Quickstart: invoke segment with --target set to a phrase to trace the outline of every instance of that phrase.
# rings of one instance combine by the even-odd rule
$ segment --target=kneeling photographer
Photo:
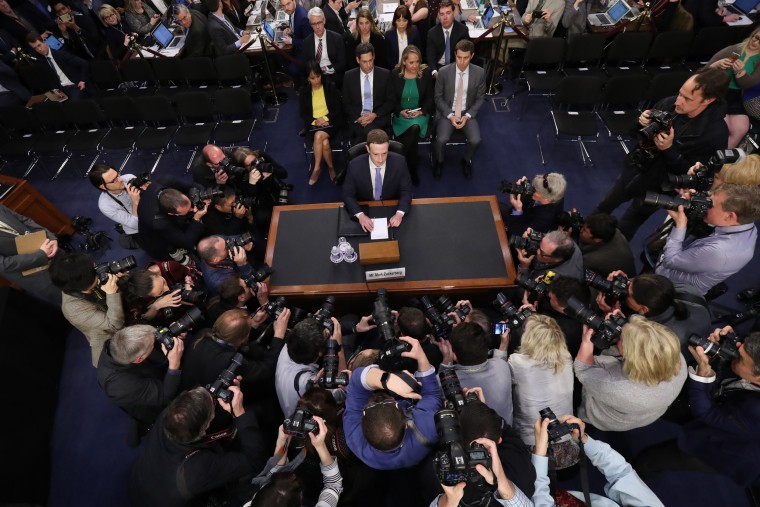
[[[525,175],[515,183],[503,181],[501,187],[501,192],[508,194],[511,208],[501,203],[500,204],[501,213],[510,236],[521,236],[528,227],[536,231],[545,232],[557,229],[557,217],[563,211],[565,194],[567,183],[562,174],[552,172],[534,176],[531,183]]]
[[[238,276],[244,279],[248,278],[254,274],[254,270],[248,256],[254,249],[254,239],[248,232],[240,235],[226,238],[216,235],[203,238],[198,242],[197,251],[201,259],[200,266],[206,286],[210,292],[217,293],[222,283],[228,278]]]
[[[558,275],[562,275],[579,279],[583,279],[583,266],[582,255],[580,250],[567,232],[561,231],[552,231],[545,234],[537,233],[528,228],[521,237],[510,237],[510,245],[517,249],[518,269],[521,276],[525,272],[529,278],[534,279],[551,271]]]

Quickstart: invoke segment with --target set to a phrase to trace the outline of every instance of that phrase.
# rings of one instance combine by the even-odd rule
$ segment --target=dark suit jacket
[[[58,66],[61,70],[75,85],[80,82],[86,82],[88,78],[89,67],[86,61],[78,57],[63,50],[51,50],[52,56]],[[58,75],[48,63],[47,59],[38,55],[38,60],[37,65],[44,69],[47,75],[48,85],[48,89],[62,88]]]
[[[324,1],[322,6],[325,16],[325,25],[327,30],[333,31],[341,35],[346,31],[346,26],[348,19],[348,14],[346,13],[344,8],[341,8],[338,16]]]
[[[381,195],[382,200],[398,200],[398,210],[407,213],[410,208],[412,196],[412,187],[411,178],[404,157],[389,151],[387,160]],[[356,158],[349,163],[347,174],[343,185],[344,203],[352,217],[362,211],[357,201],[373,201],[372,183],[370,171],[369,154],[364,154]]]
[[[324,45],[326,45],[327,54],[335,71],[334,78],[336,83],[340,85],[346,66],[345,49],[343,43],[342,38],[339,34],[326,29],[324,37]],[[312,33],[304,39],[301,54],[301,61],[305,63],[310,60],[314,60],[316,56],[316,41]]]
[[[323,85],[330,123],[335,126],[340,126],[343,122],[341,98],[340,93],[334,84],[328,80],[324,80]],[[311,86],[308,84],[301,88],[299,96],[299,113],[304,122],[305,128],[309,128],[314,119],[313,114],[313,105],[311,93]]]
[[[379,34],[371,32],[369,41],[372,45],[375,51],[375,66],[388,68],[388,60],[386,52],[386,44],[383,36]],[[346,31],[343,36],[345,47],[345,52],[347,63],[347,69],[357,68],[358,64],[356,60],[355,51],[360,39],[354,37],[350,31]]]
[[[523,213],[520,215],[512,215],[512,207],[505,207],[503,214],[504,223],[508,228],[510,237],[520,236],[529,227],[538,232],[548,232],[557,228],[557,215],[563,211],[564,205],[564,198],[559,201],[543,205],[528,205],[523,207]]]
[[[208,24],[208,30],[210,37],[213,41],[215,50],[217,55],[225,55],[235,53],[238,49],[235,44],[239,39],[240,37],[232,33],[225,25],[222,21],[218,19],[215,15],[210,13],[207,20]],[[232,25],[231,21],[227,19],[230,23]]]
[[[392,69],[399,63],[400,56],[398,41],[398,33],[394,28],[385,33],[387,68]],[[416,28],[412,24],[411,29],[411,34],[407,34],[407,41],[408,45],[413,45],[419,48],[420,46],[420,35]]]
[[[375,66],[373,76],[373,112],[377,115],[379,123],[389,122],[389,117],[395,106],[395,97],[389,84],[390,72],[386,69]],[[346,72],[342,87],[343,99],[343,112],[346,123],[353,123],[360,115],[363,108],[360,80],[362,76],[360,69],[356,68]]]
[[[115,25],[118,27],[109,26],[104,28],[104,33],[108,49],[109,49],[112,57],[118,60],[124,58],[129,49],[124,45],[125,33],[132,33],[133,30],[123,17],[120,25]]]
[[[0,61],[0,85],[2,85],[17,97],[18,97],[19,101],[25,104],[31,98],[31,92],[23,85],[14,69],[8,65]]]
[[[295,54],[298,55],[306,38],[313,34],[313,31],[310,24],[307,11],[303,6],[297,4],[293,17],[293,27],[291,35],[293,47]]]
[[[419,94],[420,94],[420,105],[422,112],[432,116],[435,112],[434,92],[435,86],[435,81],[433,77],[430,68],[426,68],[423,72],[423,77],[416,80]],[[405,83],[405,79],[399,73],[398,69],[394,69],[391,73],[390,85],[395,99],[394,113],[399,114],[402,109],[409,109],[401,103],[401,97]]]
[[[440,117],[446,117],[452,112],[452,105],[454,100],[457,68],[456,63],[441,68],[436,78],[435,97],[436,109]],[[485,92],[485,70],[477,65],[469,64],[469,74],[465,108],[463,112],[469,114],[471,118],[475,119],[480,108],[484,102]]]
[[[438,62],[444,54],[445,46],[445,40],[443,28],[440,24],[437,24],[429,30],[426,43],[427,47],[427,64],[433,70],[439,70]],[[454,21],[451,31],[450,38],[450,59],[451,63],[455,63],[455,48],[456,44],[459,40],[468,38],[468,30],[466,26],[460,22]]]
[[[183,58],[191,57],[212,56],[211,39],[208,28],[208,18],[196,10],[191,9],[189,10],[192,20],[192,22],[187,34],[182,55]]]

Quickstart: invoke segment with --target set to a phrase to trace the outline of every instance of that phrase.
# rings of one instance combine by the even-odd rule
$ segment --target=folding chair
[[[236,143],[244,142],[248,146],[255,123],[254,112],[249,91],[242,88],[223,88],[213,91],[213,97],[214,109],[220,121],[214,136],[215,144],[223,146],[231,146]]]
[[[607,129],[609,138],[614,138],[620,143],[625,153],[630,152],[624,140],[630,140],[632,131],[636,128],[641,111],[640,105],[649,87],[650,77],[644,73],[640,75],[628,76],[617,75],[610,78],[606,84],[600,97],[597,115]]]
[[[124,92],[119,88],[122,82],[122,78],[117,67],[111,60],[96,60],[89,61],[89,79],[88,83],[94,91],[96,96],[100,98],[122,94]]]
[[[208,90],[218,88],[219,84],[217,78],[216,69],[212,60],[208,57],[192,57],[180,61],[180,65],[182,70],[183,75],[190,87],[202,90]]]
[[[32,159],[23,174],[23,178],[27,178],[38,161],[39,157],[34,150],[34,146],[44,134],[38,121],[30,110],[23,106],[0,108],[0,124],[9,133],[0,139],[0,157],[7,158]]]
[[[567,41],[567,48],[562,67],[564,75],[587,75],[591,74],[596,75],[603,75],[604,71],[600,67],[605,46],[607,40],[605,35],[601,33],[587,33],[570,36]]]
[[[100,143],[110,130],[104,114],[96,101],[89,99],[73,102],[64,102],[63,111],[68,122],[77,129],[67,146],[68,150],[73,154],[77,154],[81,157],[85,157],[90,152],[95,151],[95,155],[83,175],[87,176],[101,155]]]
[[[169,99],[162,95],[156,95],[138,98],[136,102],[138,113],[146,125],[144,130],[138,138],[135,146],[138,151],[146,151],[157,156],[150,170],[151,174],[155,171],[163,155],[167,151],[172,140],[178,129],[177,115]]]
[[[38,119],[40,126],[45,132],[34,146],[35,153],[40,157],[40,162],[44,165],[43,157],[57,157],[64,156],[63,160],[51,178],[52,181],[59,175],[72,155],[67,148],[68,143],[75,133],[74,129],[66,118],[61,102],[47,101],[35,105],[32,109],[34,116]]]
[[[181,91],[187,91],[187,82],[182,71],[181,59],[175,58],[154,58],[150,60],[153,71],[156,78],[158,87],[156,90],[156,94],[171,96]]]
[[[659,101],[664,98],[677,95],[681,87],[687,79],[691,76],[691,72],[669,72],[658,74],[653,76],[648,89],[643,100],[644,109],[651,107]]]
[[[121,64],[121,73],[125,81],[131,82],[133,86],[127,90],[128,94],[136,97],[153,94],[157,86],[157,79],[154,74],[148,59],[138,58],[130,58],[132,59],[123,60]]]
[[[522,69],[517,80],[523,79],[527,86],[529,96],[551,96],[563,77],[561,69],[565,48],[565,43],[564,39],[549,37],[532,38],[527,46]],[[521,119],[527,101],[524,101],[518,119]]]
[[[643,63],[646,70],[651,74],[675,71],[684,71],[688,70],[684,62],[694,37],[693,33],[689,31],[669,31],[659,33],[655,38]]]
[[[644,73],[645,71],[642,66],[644,60],[646,56],[653,37],[652,32],[624,32],[617,35],[611,44],[604,59],[603,68],[608,75],[623,73],[629,75],[635,73]]]
[[[186,168],[188,173],[199,148],[208,143],[217,124],[208,94],[202,91],[178,92],[174,97],[181,125],[175,134],[174,141],[175,146],[189,147],[193,150]]]
[[[127,153],[117,172],[121,173],[135,149],[135,143],[144,129],[141,123],[141,119],[138,113],[135,98],[126,96],[110,97],[102,100],[101,104],[106,117],[109,122],[111,129],[101,142],[101,147],[104,151],[109,150],[127,150]]]

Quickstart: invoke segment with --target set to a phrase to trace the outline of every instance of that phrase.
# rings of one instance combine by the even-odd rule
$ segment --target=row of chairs
[[[30,157],[30,162],[24,174],[26,178],[38,162],[44,157],[64,158],[50,179],[58,178],[73,155],[85,157],[96,153],[83,175],[87,175],[92,167],[104,153],[127,150],[119,170],[123,169],[133,152],[139,150],[158,155],[149,171],[154,172],[164,153],[173,148],[183,148],[193,152],[186,167],[188,171],[198,149],[212,141],[221,146],[229,146],[239,143],[248,144],[255,124],[254,111],[249,92],[242,88],[221,88],[213,91],[211,95],[202,91],[187,91],[178,93],[170,100],[166,95],[148,95],[137,98],[125,95],[106,97],[98,101],[89,99],[72,102],[43,102],[28,109],[22,106],[0,109],[0,125],[6,133],[0,144],[0,158]]]

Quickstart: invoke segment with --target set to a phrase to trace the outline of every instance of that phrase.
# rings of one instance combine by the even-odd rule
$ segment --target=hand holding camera
[[[235,417],[241,417],[245,412],[243,405],[243,395],[240,389],[240,382],[242,377],[238,376],[233,380],[233,384],[226,388],[232,395],[232,399],[229,403],[221,397],[216,398],[220,406]]]
[[[169,292],[161,296],[155,301],[152,303],[151,307],[156,310],[157,310],[169,307],[180,307],[182,300],[181,294],[182,288]]]
[[[162,344],[162,351],[166,356],[169,364],[168,369],[173,370],[179,370],[181,366],[181,359],[183,354],[184,348],[184,341],[181,337],[173,337],[174,346],[169,350],[167,350],[166,346]]]

